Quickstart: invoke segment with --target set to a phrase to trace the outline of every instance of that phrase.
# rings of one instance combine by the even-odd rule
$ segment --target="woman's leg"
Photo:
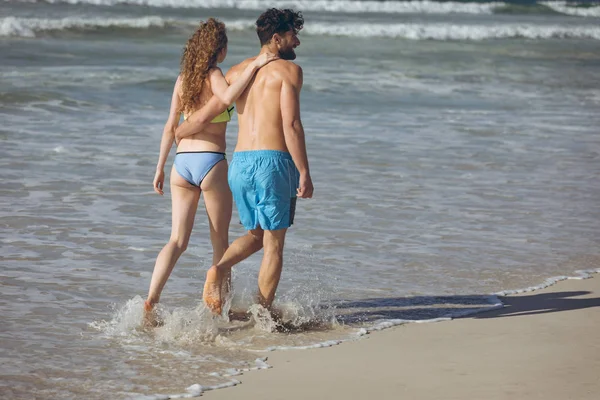
[[[178,174],[174,167],[172,168],[170,178],[170,184],[172,200],[172,228],[170,240],[163,248],[159,254],[156,261],[145,306],[146,311],[150,311],[153,305],[159,302],[161,293],[180,255],[186,250],[193,226],[196,211],[200,195],[200,189],[190,184]]]
[[[228,166],[226,161],[221,161],[215,165],[204,179],[201,185],[210,226],[210,236],[213,248],[213,260],[212,265],[216,265],[221,259],[229,246],[228,232],[232,214],[232,195],[227,180]],[[225,290],[229,289],[230,283],[230,271],[228,275],[224,280]]]

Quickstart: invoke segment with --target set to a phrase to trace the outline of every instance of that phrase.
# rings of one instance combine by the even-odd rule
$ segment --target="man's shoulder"
[[[234,78],[239,74],[244,71],[244,70],[248,65],[249,63],[253,61],[255,57],[252,57],[232,66],[227,72],[225,76],[227,80]]]
[[[289,81],[289,80],[294,81],[302,77],[302,68],[294,62],[288,60],[284,60],[280,59],[272,62],[273,68],[279,72],[282,79]]]
[[[292,61],[280,59],[273,62],[273,65],[277,66],[279,68],[288,72],[297,73],[297,72],[302,70],[300,66]]]
[[[252,62],[256,57],[251,57],[244,60],[237,64],[233,65],[230,69],[230,71],[237,71],[245,69],[248,65],[248,64]]]

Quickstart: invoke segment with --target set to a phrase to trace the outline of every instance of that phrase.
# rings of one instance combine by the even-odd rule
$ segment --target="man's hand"
[[[164,193],[163,191],[164,185],[164,170],[160,169],[161,170],[157,170],[153,181],[154,191],[161,195],[165,194]]]
[[[202,120],[195,126],[190,121],[186,120],[176,128],[175,133],[175,143],[177,147],[181,140],[186,137],[191,136],[202,131],[206,125],[206,121]]]
[[[182,138],[182,134],[183,130],[179,129],[180,130],[176,129],[175,132],[175,142],[176,146],[178,146],[183,137]],[[178,128],[187,123],[187,121],[184,121]]]
[[[212,120],[224,111],[228,106],[228,105],[220,101],[218,97],[213,95],[209,101],[202,107],[193,113],[181,124],[175,129],[175,141],[177,146],[182,139],[202,132],[210,125]]]
[[[313,192],[314,190],[312,180],[310,176],[310,174],[302,174],[300,175],[299,184],[299,188],[297,189],[297,193],[298,197],[303,198],[312,198]]]

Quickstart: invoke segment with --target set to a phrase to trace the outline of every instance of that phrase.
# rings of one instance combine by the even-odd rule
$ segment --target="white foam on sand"
[[[504,296],[534,291],[546,288],[564,280],[579,280],[592,278],[593,274],[600,273],[600,268],[595,269],[583,270],[575,271],[576,276],[560,276],[552,277],[547,279],[542,283],[538,285],[525,288],[521,289],[511,290],[506,290],[495,293],[494,295],[499,296]]]
[[[490,306],[486,307],[482,307],[475,310],[462,310],[458,309],[450,313],[446,316],[438,318],[422,320],[411,320],[401,319],[385,320],[379,321],[372,325],[366,328],[361,328],[354,334],[359,337],[374,331],[378,331],[400,325],[411,323],[432,323],[448,321],[457,318],[461,318],[505,307],[498,296],[504,296],[530,292],[543,289],[553,285],[561,281],[571,279],[578,280],[592,278],[594,273],[600,273],[600,268],[597,269],[583,270],[575,271],[576,276],[558,276],[546,279],[543,283],[533,286],[520,289],[500,291],[487,296]]]
[[[255,352],[269,352],[279,350],[287,351],[288,350],[305,350],[310,349],[331,347],[340,344],[346,340],[329,340],[327,341],[321,342],[309,345],[299,346],[271,346],[264,349],[258,350],[249,350]]]
[[[244,372],[271,368],[271,366],[267,364],[267,357],[262,358],[256,358],[254,367],[240,368],[241,369],[231,368],[227,369],[220,373],[217,372],[209,374],[212,376],[226,378],[230,379],[226,382],[215,385],[208,385],[194,384],[186,388],[186,393],[164,395],[160,394],[139,396],[134,398],[136,400],[152,400],[175,399],[199,397],[205,392],[235,386],[241,383],[238,379],[232,379],[229,377],[240,375]]]

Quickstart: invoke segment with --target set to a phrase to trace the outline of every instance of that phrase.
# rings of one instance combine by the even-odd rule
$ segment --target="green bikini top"
[[[231,117],[235,108],[232,104],[231,106],[227,107],[224,111],[212,120],[211,123],[214,123],[227,122],[231,121]]]
[[[227,107],[223,112],[214,118],[211,122],[212,123],[216,123],[227,122],[231,121],[231,117],[235,108],[232,104],[231,106]],[[188,117],[184,115],[184,119],[185,121]]]

